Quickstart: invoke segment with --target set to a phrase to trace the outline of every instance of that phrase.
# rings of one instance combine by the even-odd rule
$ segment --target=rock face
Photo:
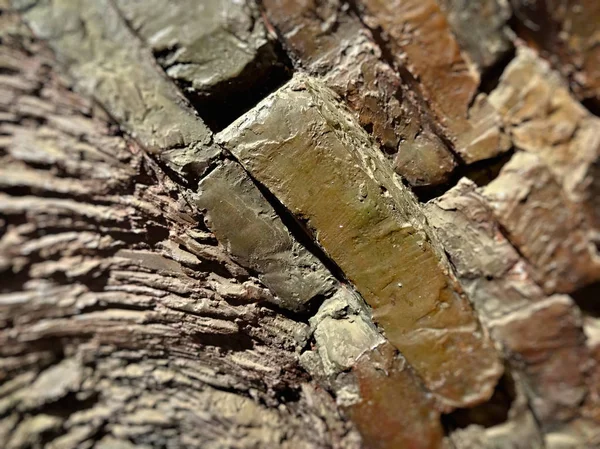
[[[274,41],[269,37],[256,7],[249,2],[214,0],[210,1],[182,0],[174,1],[162,0],[142,1],[118,0],[116,4],[130,25],[151,49],[168,76],[173,79],[200,110],[201,115],[214,127],[219,127],[223,121],[230,122],[241,107],[249,107],[268,92],[271,87],[286,77],[286,68],[278,59]]]
[[[598,32],[597,25],[600,18],[600,4],[594,0],[541,1],[510,0],[520,25],[517,30],[526,40],[539,49],[552,60],[554,64],[570,82],[572,88],[580,99],[588,99],[594,101],[597,107],[600,100],[600,48],[598,44]]]
[[[382,52],[358,17],[348,9],[348,5],[338,0],[319,0],[312,2],[301,2],[294,0],[264,0],[263,4],[270,23],[278,30],[289,50],[291,58],[313,75],[322,77],[326,85],[338,93],[356,114],[361,125],[370,131],[386,152],[395,156],[395,170],[413,186],[437,185],[447,181],[456,165],[455,158],[438,136],[431,118],[426,115],[406,83],[392,66],[382,60]],[[322,32],[323,22],[328,24],[327,32]]]
[[[507,25],[512,13],[508,0],[482,0],[478,1],[460,0],[439,0],[439,5],[444,12],[462,50],[466,52],[470,58],[480,71],[484,71],[498,62],[511,50],[512,44],[510,37],[510,31]]]
[[[257,272],[259,279],[277,295],[276,303],[291,310],[303,309],[310,300],[326,296],[333,288],[335,281],[329,272],[318,259],[292,237],[273,208],[239,164],[229,161],[214,170],[200,182],[198,195],[195,201],[196,205],[205,212],[206,223],[221,243],[238,263]]]
[[[253,177],[263,184],[300,220],[304,222],[322,248],[339,267],[373,309],[373,318],[382,327],[391,343],[400,350],[427,386],[440,396],[450,406],[463,406],[477,403],[489,397],[502,370],[492,344],[480,327],[466,298],[458,292],[448,266],[436,247],[415,199],[398,181],[388,164],[350,115],[341,108],[332,92],[310,77],[299,76],[218,135],[218,140],[236,156]]]
[[[37,2],[16,2],[17,6],[22,3],[27,7],[24,15],[37,36],[47,41],[79,89],[94,97],[120,125],[125,130],[135,136],[148,151],[161,154],[161,158],[182,174],[203,172],[213,158],[217,156],[219,149],[213,145],[210,131],[176,88],[157,67],[152,55],[128,27],[110,0],[80,0],[65,2],[50,0],[41,0]]]
[[[388,51],[394,56],[397,66],[406,68],[406,73],[414,80],[411,84],[414,90],[420,94],[422,100],[428,107],[432,115],[442,126],[446,137],[453,142],[456,151],[466,163],[470,163],[494,157],[507,150],[509,146],[508,138],[502,133],[496,112],[487,103],[485,95],[481,94],[475,99],[480,78],[474,69],[462,55],[458,44],[451,32],[449,24],[435,0],[412,0],[406,1],[366,0],[361,3],[365,23],[372,29],[379,29],[385,34]]]

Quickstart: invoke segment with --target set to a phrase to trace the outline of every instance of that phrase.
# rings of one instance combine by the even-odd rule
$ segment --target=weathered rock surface
[[[531,406],[543,428],[547,430],[557,426],[578,416],[579,408],[587,393],[586,372],[590,366],[589,354],[586,347],[581,318],[570,297],[563,295],[555,295],[521,310],[494,323],[494,334],[504,345],[510,356],[515,357],[515,368],[523,373],[523,381],[526,386]]]
[[[430,118],[423,113],[409,88],[397,72],[383,60],[381,50],[357,17],[348,9],[348,5],[337,0],[319,0],[312,2],[299,2],[295,0],[266,0],[262,2],[269,20],[281,35],[293,59],[315,76],[321,76],[326,84],[340,95],[356,114],[361,125],[370,131],[387,153],[395,154],[395,170],[413,186],[437,185],[447,181],[456,164],[454,156],[436,134]],[[323,23],[327,23],[327,30],[323,30]]]
[[[64,2],[53,0],[27,1],[16,0],[14,5],[23,7],[25,19],[37,36],[47,41],[56,54],[59,61],[72,77],[77,88],[95,98],[119,124],[126,131],[135,137],[148,151],[156,153],[174,169],[184,175],[203,172],[220,151],[212,142],[212,136],[209,130],[173,84],[169,81],[158,67],[151,53],[133,33],[109,0],[79,0]]]
[[[594,116],[573,97],[557,72],[550,69],[549,64],[541,59],[530,49],[520,48],[515,59],[510,63],[500,79],[499,86],[489,95],[490,102],[500,113],[516,147],[538,155],[561,185],[566,196],[586,212],[589,222],[596,230],[600,230],[600,178],[598,174],[598,161],[600,157],[600,119]]]
[[[545,297],[544,292],[532,279],[532,268],[504,235],[491,207],[473,182],[463,177],[455,187],[426,205],[425,210],[429,223],[435,231],[449,257],[459,279],[480,314],[481,319],[485,322],[501,317]]]
[[[493,108],[489,107],[483,93],[476,97],[480,76],[462,55],[458,44],[442,11],[434,0],[389,1],[385,0],[366,0],[361,3],[361,13],[366,24],[373,30],[381,29],[389,52],[393,55],[397,67],[404,68],[413,80],[411,86],[443,128],[446,137],[453,142],[455,150],[467,164],[496,156],[509,149],[509,142],[500,128],[499,118]]]
[[[473,405],[489,397],[502,370],[492,343],[481,329],[467,300],[457,289],[447,263],[438,250],[417,201],[396,178],[388,163],[348,113],[342,109],[332,92],[310,77],[298,76],[220,134],[217,139],[232,152],[252,175],[269,189],[299,220],[304,221],[318,243],[346,275],[373,310],[374,320],[381,325],[389,341],[400,350],[427,386],[437,393],[449,406]]]
[[[571,201],[547,165],[543,163],[541,158],[532,153],[517,152],[505,166],[498,177],[482,190],[483,195],[491,205],[495,216],[511,242],[531,265],[533,278],[547,293],[562,292],[567,293],[600,279],[600,259],[597,248],[593,241],[594,234],[583,211],[575,202]]]
[[[275,293],[277,304],[292,310],[303,309],[309,301],[318,297],[323,297],[333,289],[335,281],[329,272],[318,259],[293,238],[273,208],[241,166],[235,162],[227,161],[214,170],[200,182],[198,194],[195,199],[196,206],[205,211],[205,219],[207,226],[235,260],[243,266],[251,269],[256,272],[260,280]]]
[[[580,406],[589,390],[588,371],[593,365],[582,328],[582,320],[578,310],[571,298],[565,295],[544,296],[543,289],[535,282],[537,272],[552,263],[546,262],[542,266],[532,265],[535,260],[524,258],[500,232],[501,225],[495,220],[492,209],[481,192],[487,188],[479,189],[470,181],[462,180],[457,186],[427,205],[427,215],[449,255],[461,282],[470,293],[482,320],[505,351],[507,360],[516,378],[517,387],[522,388],[544,433],[559,429],[562,424],[578,417]],[[570,429],[572,439],[578,444],[583,444],[582,430]],[[548,208],[558,214],[563,206],[542,206],[538,209]],[[538,225],[548,219],[530,219],[530,226]],[[521,186],[534,176],[525,177],[518,182]],[[573,262],[571,270],[576,270],[580,267]],[[555,439],[565,431],[556,432]],[[522,152],[514,156],[518,161]],[[518,183],[514,178],[507,182]],[[568,278],[566,270],[563,277]]]
[[[477,1],[461,0],[438,0],[439,5],[444,12],[462,50],[466,53],[481,72],[491,67],[510,51],[512,47],[512,43],[510,39],[510,33],[507,23],[512,13],[508,0],[481,0]]]
[[[251,106],[268,93],[271,86],[280,82],[286,70],[276,54],[275,43],[268,35],[256,7],[250,2],[231,0],[206,0],[199,2],[195,0],[133,0],[118,0],[116,4],[130,25],[151,49],[168,76],[173,79],[200,110],[200,114],[212,127],[217,127],[223,121],[232,121],[241,107]]]

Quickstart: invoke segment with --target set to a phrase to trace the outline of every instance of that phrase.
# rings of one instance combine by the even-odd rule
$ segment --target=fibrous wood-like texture
[[[600,323],[597,303],[600,278],[598,184],[600,122],[593,112],[598,79],[594,69],[597,7],[591,2],[521,2],[517,1],[235,0],[15,0],[0,17],[0,447],[10,448],[381,448],[388,449],[600,448]]]

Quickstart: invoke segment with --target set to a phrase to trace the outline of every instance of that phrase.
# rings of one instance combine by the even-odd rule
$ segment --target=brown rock
[[[434,401],[424,393],[416,378],[404,360],[390,344],[384,344],[362,355],[353,370],[359,386],[361,401],[349,407],[350,415],[361,433],[365,446],[370,448],[391,449],[402,448],[433,449],[446,447],[444,443],[444,433],[440,420],[440,413],[436,409]]]
[[[597,104],[600,99],[600,47],[598,43],[598,24],[600,20],[600,3],[595,0],[536,0],[532,1],[518,0],[511,0],[515,14],[521,26],[516,29],[522,37],[535,47],[539,48],[570,81],[571,86],[580,99],[593,99]]]
[[[567,421],[578,415],[579,407],[587,392],[585,377],[589,356],[585,344],[585,338],[579,313],[570,297],[563,295],[556,295],[519,311],[496,322],[494,332],[504,343],[511,356],[518,360],[530,397],[531,405],[542,426],[547,429],[558,423]]]
[[[486,100],[483,96],[478,99],[474,108],[469,107],[476,94],[479,83],[479,76],[462,55],[458,44],[444,15],[434,0],[417,0],[401,1],[367,0],[362,3],[364,20],[371,29],[381,29],[387,38],[388,49],[394,56],[397,67],[404,67],[413,79],[412,88],[420,94],[422,100],[428,107],[433,117],[443,126],[446,136],[453,141],[456,150],[464,161],[469,163],[493,157],[508,149],[509,142],[500,129],[500,123],[495,111],[485,105]]]
[[[334,262],[339,266],[373,310],[373,317],[383,328],[388,338],[403,354],[427,386],[440,395],[447,405],[462,406],[477,403],[489,397],[502,370],[491,342],[482,331],[465,297],[458,291],[448,265],[438,249],[417,201],[397,179],[386,161],[351,116],[339,106],[333,93],[310,77],[298,76],[220,134],[219,139],[241,162],[252,175],[276,195],[278,199],[312,231],[317,241]]]
[[[265,0],[263,4],[269,20],[282,36],[293,58],[313,75],[322,76],[325,83],[342,97],[356,114],[361,125],[370,131],[389,154],[397,154],[395,163],[396,171],[412,185],[419,186],[440,184],[447,181],[456,164],[453,156],[442,141],[437,137],[428,117],[423,114],[406,85],[397,73],[383,61],[381,51],[357,17],[338,0],[320,0],[299,2],[295,0]],[[323,30],[323,23],[327,24],[327,29]]]

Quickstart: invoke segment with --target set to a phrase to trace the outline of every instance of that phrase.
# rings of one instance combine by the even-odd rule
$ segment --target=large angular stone
[[[246,3],[232,0],[214,0],[198,2],[197,0],[116,0],[117,5],[131,25],[148,44],[169,76],[188,85],[190,89],[208,94],[222,87],[224,83],[230,87],[238,82],[245,83],[239,77],[245,71],[256,80],[265,75],[269,65],[277,61],[262,22],[256,18],[256,14]]]
[[[464,0],[438,0],[439,5],[444,12],[462,50],[466,52],[481,72],[494,65],[513,48],[507,23],[512,13],[508,0],[480,0],[476,1]]]
[[[361,356],[353,371],[357,379],[361,398],[359,402],[349,407],[350,416],[360,431],[365,447],[387,449],[405,448],[424,449],[440,449],[448,447],[444,440],[444,431],[440,419],[440,414],[432,397],[425,393],[406,362],[389,343],[377,347],[372,351],[366,352]]]
[[[238,263],[257,272],[259,279],[276,294],[276,304],[292,310],[303,309],[311,299],[324,296],[333,289],[335,281],[329,272],[318,259],[293,238],[273,208],[240,165],[234,162],[226,162],[203,178],[199,185],[199,192],[195,199],[197,206],[205,211],[205,223],[229,253]]]
[[[408,87],[395,70],[383,61],[381,51],[358,18],[340,0],[321,0],[306,2],[291,0],[264,0],[263,5],[269,20],[282,36],[293,59],[312,74],[323,78],[324,82],[341,96],[356,114],[361,125],[370,131],[388,154],[395,154],[395,170],[413,186],[437,185],[447,181],[456,164],[454,156],[436,134],[434,126],[423,112]],[[324,23],[328,25],[325,33],[322,28]]]
[[[190,171],[201,173],[220,151],[213,143],[210,131],[175,87],[156,66],[153,56],[132,32],[109,0],[75,0],[66,2],[54,0],[24,1],[15,1],[17,6],[23,6],[23,16],[37,36],[47,41],[74,81],[76,87],[94,97],[120,125],[126,131],[134,137],[149,151],[160,154],[174,169],[184,174]]]
[[[532,269],[531,273],[535,281],[549,294],[557,292],[568,293],[600,279],[600,257],[594,241],[595,234],[581,208],[569,198],[546,164],[536,154],[518,151],[504,167],[498,177],[482,189],[482,194],[489,202],[498,221],[511,242],[529,263]]]
[[[566,196],[586,211],[591,225],[600,230],[600,179],[598,172],[600,161],[600,120],[583,107],[571,94],[558,73],[550,69],[549,64],[543,60],[533,50],[520,48],[516,57],[507,67],[501,78],[498,87],[489,95],[490,102],[502,115],[506,128],[510,129],[514,145],[519,148],[538,155],[549,168],[562,187]]]
[[[466,406],[489,398],[502,369],[492,343],[482,330],[467,300],[459,291],[450,269],[425,221],[421,208],[415,198],[400,182],[383,156],[350,114],[343,109],[332,92],[310,77],[297,76],[285,86],[270,96],[220,134],[217,139],[236,156],[256,180],[266,186],[299,220],[303,221],[327,254],[342,270],[373,310],[373,317],[383,328],[387,337],[402,353],[428,386],[450,406]]]
[[[509,141],[500,128],[500,122],[496,112],[489,106],[483,93],[475,98],[479,82],[479,75],[464,57],[445,17],[435,0],[366,0],[361,3],[365,23],[372,29],[382,31],[389,51],[394,57],[396,65],[405,69],[412,78],[411,87],[421,96],[423,103],[429,107],[430,113],[442,126],[446,137],[453,142],[456,151],[467,164],[496,156],[509,149]]]

